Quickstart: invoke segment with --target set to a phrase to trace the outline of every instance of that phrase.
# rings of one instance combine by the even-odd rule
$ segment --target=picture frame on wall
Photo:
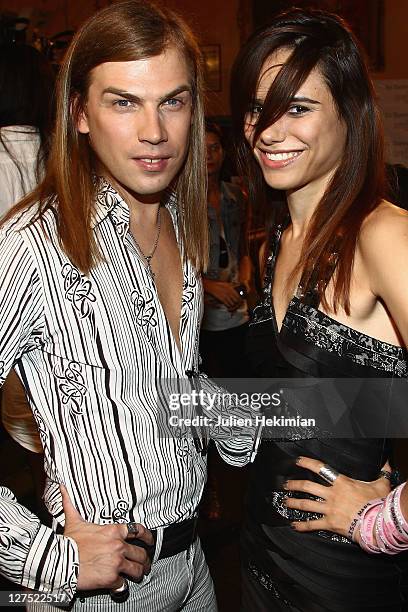
[[[209,44],[200,46],[203,57],[204,71],[205,82],[207,90],[217,92],[221,91],[221,48],[220,44]]]

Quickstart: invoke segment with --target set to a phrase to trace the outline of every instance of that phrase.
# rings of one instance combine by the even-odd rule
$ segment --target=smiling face
[[[89,90],[84,110],[81,114],[78,123],[78,131],[89,136],[90,144],[98,160],[98,171],[118,188],[131,205],[134,201],[159,201],[161,193],[170,183],[180,170],[187,154],[192,114],[191,78],[185,59],[176,48],[170,47],[161,55],[139,60],[124,62],[109,62],[101,64],[92,70]]]
[[[298,91],[284,115],[262,132],[255,144],[252,137],[256,120],[269,89],[280,69],[290,55],[290,50],[280,49],[271,56],[263,65],[256,95],[256,104],[246,118],[245,135],[262,170],[266,183],[271,187],[291,193],[306,188],[321,196],[339,164],[344,150],[347,131],[344,123],[339,117],[330,92],[319,70],[313,70]]]

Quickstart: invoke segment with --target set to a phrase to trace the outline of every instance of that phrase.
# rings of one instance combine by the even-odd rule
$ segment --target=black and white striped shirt
[[[74,504],[84,519],[99,524],[136,521],[153,528],[185,520],[194,514],[205,482],[206,461],[195,449],[191,439],[182,448],[176,439],[157,436],[156,379],[185,377],[186,371],[198,369],[198,340],[202,309],[202,283],[189,261],[184,264],[180,333],[181,355],[177,347],[153,283],[130,235],[128,206],[108,183],[101,181],[93,227],[97,242],[104,259],[86,276],[75,268],[61,249],[57,236],[55,212],[51,207],[40,221],[30,222],[33,212],[26,211],[0,229],[0,385],[13,365],[26,388],[44,447],[47,481],[45,501],[56,523],[64,523],[59,483],[64,483]],[[27,587],[50,591],[64,590],[72,596],[76,587],[78,556],[76,543],[44,526],[15,500],[11,492],[3,486],[0,490],[0,567],[3,575]],[[174,201],[166,204],[177,232],[177,210]]]

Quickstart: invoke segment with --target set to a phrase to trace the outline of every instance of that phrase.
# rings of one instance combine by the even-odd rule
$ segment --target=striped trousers
[[[129,581],[130,594],[126,602],[120,603],[113,602],[109,595],[98,595],[82,598],[80,593],[75,598],[71,606],[62,608],[46,604],[28,604],[26,609],[30,612],[60,612],[66,610],[77,612],[175,612],[179,611],[188,612],[196,612],[200,611],[217,612],[217,607],[213,585],[198,537],[188,550],[174,556],[153,562],[149,575],[144,577],[141,583],[136,583]],[[159,556],[159,546],[154,556]]]

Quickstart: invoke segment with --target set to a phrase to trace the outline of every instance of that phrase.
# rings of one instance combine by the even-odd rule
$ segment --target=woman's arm
[[[398,208],[386,202],[379,206],[369,217],[363,225],[360,236],[358,246],[367,274],[372,293],[384,303],[398,331],[403,345],[408,347],[408,212]]]
[[[408,347],[408,213],[384,202],[367,220],[362,229],[358,247],[363,260],[373,294],[383,301],[399,333],[402,344]],[[299,531],[329,530],[347,536],[349,532],[350,525],[358,512],[366,503],[373,499],[386,496],[389,492],[389,482],[382,477],[370,483],[357,481],[340,474],[336,479],[332,486],[322,485],[309,481],[290,480],[286,483],[285,490],[311,493],[321,498],[322,502],[303,499],[288,498],[285,503],[288,507],[324,514],[321,519],[295,523],[293,527]],[[300,466],[318,474],[323,465],[322,461],[301,457],[298,461]],[[408,486],[402,489],[400,502],[402,515],[408,520]]]

